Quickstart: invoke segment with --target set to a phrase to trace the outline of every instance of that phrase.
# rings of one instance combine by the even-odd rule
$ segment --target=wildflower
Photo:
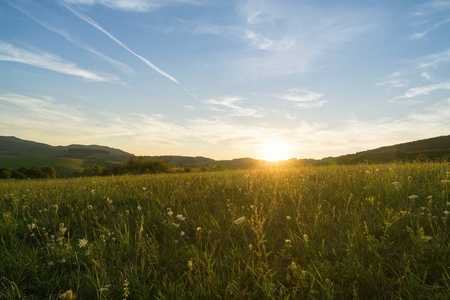
[[[141,189],[145,191],[147,188],[145,187],[141,187],[143,188]]]
[[[194,265],[192,260],[188,260],[188,263],[187,263],[189,270],[193,270],[194,269]]]
[[[306,244],[307,242],[308,244],[309,238],[307,234],[306,233],[305,235],[304,233],[303,238]]]
[[[166,208],[168,209],[166,210],[168,215],[171,216],[173,215],[173,213],[170,208]]]
[[[180,226],[180,224],[174,223],[171,224],[176,228],[179,228]]]
[[[250,251],[253,250],[253,244],[249,244],[248,247]]]
[[[181,231],[180,234],[181,237],[185,236],[185,232],[183,231]]]
[[[93,209],[93,206],[92,205],[88,205],[88,209],[91,210]]]
[[[450,213],[450,211],[446,210],[443,212],[447,217]]]
[[[432,198],[432,195],[431,195],[426,198],[429,200],[433,199]]]
[[[53,260],[52,262],[51,260],[49,263],[48,261],[48,266],[53,266],[54,264]]]
[[[126,215],[129,215],[129,210],[127,210],[125,211]]]
[[[108,291],[111,286],[112,285],[108,284],[104,286],[99,289],[100,292],[107,291]]]
[[[178,214],[176,217],[178,220],[183,221],[187,218],[182,215],[183,214]]]
[[[86,239],[79,239],[78,242],[78,244],[80,248],[84,247],[88,244],[88,240]]]
[[[426,241],[430,241],[432,238],[433,237],[429,236],[423,235],[421,238]]]
[[[59,225],[59,229],[61,234],[64,235],[67,230],[67,229],[64,224],[65,223],[60,223]]]
[[[54,211],[58,211],[59,207],[57,204],[54,204],[52,207],[56,210]]]
[[[143,210],[142,209],[142,208],[139,204],[137,207],[138,212],[139,211]]]
[[[295,262],[291,262],[290,267],[292,269],[296,269],[296,267],[297,267]]]
[[[254,205],[250,205],[250,208],[253,209],[254,209]]]
[[[179,242],[176,238],[174,241],[175,244],[178,244]]]
[[[450,206],[450,202],[446,202],[447,206]]]
[[[58,298],[61,299],[66,299],[68,300],[75,299],[75,297],[73,291],[70,289],[65,292],[60,294]]]
[[[291,245],[291,240],[289,239],[285,239],[285,243],[286,247],[290,247]]]
[[[197,227],[196,231],[197,229],[197,232],[201,232],[202,230],[202,228],[201,227]]]
[[[291,218],[288,214],[286,217],[287,220],[291,220]]]
[[[411,181],[412,180],[412,176],[408,176],[408,181]]]
[[[108,204],[112,204],[113,202],[108,196],[107,198],[107,202]]]
[[[243,217],[239,217],[238,219],[234,220],[234,224],[238,224],[237,225],[241,224],[246,220],[245,216],[241,216]]]
[[[420,198],[416,195],[412,195],[408,196],[409,199],[413,199]]]

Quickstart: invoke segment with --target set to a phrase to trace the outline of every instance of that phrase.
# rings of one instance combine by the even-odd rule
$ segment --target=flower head
[[[238,224],[237,225],[241,224],[246,220],[245,216],[241,216],[243,217],[239,217],[238,219],[234,220],[234,224]]]
[[[78,242],[78,244],[80,248],[84,247],[88,244],[88,240],[86,239],[79,239]]]

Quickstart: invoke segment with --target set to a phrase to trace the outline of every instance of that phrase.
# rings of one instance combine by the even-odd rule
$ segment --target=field
[[[80,159],[69,158],[37,157],[16,157],[0,156],[0,166],[4,168],[19,169],[20,167],[24,167],[28,168],[32,167],[53,166],[59,176],[68,176],[74,172],[83,172],[84,169],[94,167],[95,165],[106,166],[110,166],[114,164],[113,162],[95,161]]]
[[[450,295],[450,240],[448,220],[450,207],[449,191],[450,167],[444,163],[425,163],[316,167],[292,169],[267,169],[244,171],[46,180],[0,181],[0,299],[142,299],[228,299],[256,298],[265,299],[378,299],[421,298],[445,299]]]

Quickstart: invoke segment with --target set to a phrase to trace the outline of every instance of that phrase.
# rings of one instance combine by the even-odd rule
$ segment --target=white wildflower
[[[238,224],[237,225],[241,224],[246,220],[245,216],[241,216],[243,217],[239,217],[238,219],[234,220],[234,224]]]
[[[78,244],[80,248],[84,247],[88,244],[88,240],[86,239],[79,239],[78,242]]]

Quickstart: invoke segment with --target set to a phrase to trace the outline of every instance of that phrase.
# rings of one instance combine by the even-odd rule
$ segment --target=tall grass
[[[320,299],[326,298],[381,299],[404,298],[444,298],[450,295],[450,248],[448,228],[450,172],[446,164],[408,164],[368,165],[224,172],[24,181],[0,181],[0,298],[11,299],[27,298],[130,299],[150,298],[161,299],[261,298]]]

